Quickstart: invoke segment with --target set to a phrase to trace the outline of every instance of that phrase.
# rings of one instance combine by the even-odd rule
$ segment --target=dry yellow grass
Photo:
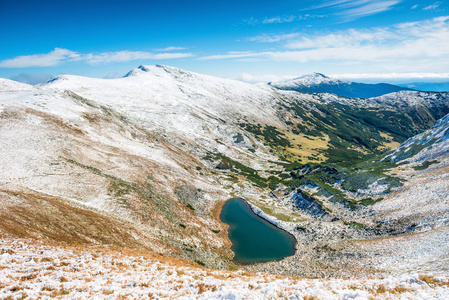
[[[303,163],[312,162],[320,162],[325,160],[325,156],[320,152],[329,148],[328,144],[330,140],[329,136],[325,134],[321,137],[306,136],[303,134],[298,135],[291,133],[285,133],[285,134],[292,144],[294,146],[290,148],[286,148],[286,150],[289,154],[293,156],[301,159]]]
[[[378,150],[387,150],[392,149],[400,145],[400,143],[395,141],[393,141],[393,137],[390,135],[386,133],[380,133],[381,137],[387,140],[389,142],[386,142],[381,146],[378,147]]]

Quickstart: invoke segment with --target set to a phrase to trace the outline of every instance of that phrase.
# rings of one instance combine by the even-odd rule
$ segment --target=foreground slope
[[[1,239],[0,244],[1,253],[0,258],[0,299],[53,298],[66,297],[72,299],[152,299],[156,298],[171,299],[305,299],[441,299],[449,297],[449,279],[446,275],[432,274],[406,274],[397,277],[354,279],[309,279],[269,275],[261,273],[256,274],[242,270],[235,272],[213,270],[196,267],[187,261],[158,255],[144,251],[136,251],[120,248],[109,249],[104,247],[69,247],[65,245],[49,244],[27,240],[9,239]]]

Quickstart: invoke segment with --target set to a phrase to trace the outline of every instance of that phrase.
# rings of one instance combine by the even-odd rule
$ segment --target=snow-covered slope
[[[449,93],[444,92],[440,93],[436,92],[430,92],[408,91],[401,91],[393,93],[373,98],[366,100],[372,103],[376,103],[402,109],[419,106],[423,107],[432,108],[438,108],[443,105],[447,105],[447,100],[449,96]]]
[[[340,80],[331,78],[319,73],[314,73],[309,75],[305,75],[294,79],[278,82],[270,82],[269,85],[282,90],[292,90],[305,93],[330,93],[345,97],[364,98],[374,97],[386,94],[403,90],[409,90],[411,89],[383,83],[377,84],[366,84]]]
[[[443,274],[423,274],[413,273],[400,276],[382,278],[350,279],[335,278],[319,279],[310,279],[279,276],[243,271],[232,272],[201,268],[185,261],[156,255],[143,251],[131,251],[124,249],[112,249],[97,247],[69,247],[62,245],[50,245],[28,240],[6,239],[0,241],[0,299],[48,299],[52,298],[77,299],[238,299],[352,299],[360,300],[367,299],[447,299],[449,295],[449,277]]]
[[[147,129],[158,130],[162,128],[170,132],[200,139],[209,136],[211,132],[216,134],[221,130],[230,135],[232,131],[226,123],[235,123],[240,120],[263,123],[278,126],[282,123],[273,108],[275,101],[269,88],[263,88],[237,81],[229,80],[188,72],[172,67],[158,65],[154,66],[141,66],[129,72],[124,78],[114,79],[96,79],[65,75],[54,78],[43,84],[47,87],[69,90],[85,98],[94,100],[103,105],[113,106],[117,111],[122,112]]]
[[[373,208],[376,212],[377,219],[387,220],[392,223],[399,222],[414,230],[426,230],[446,226],[449,222],[449,114],[437,121],[432,128],[408,140],[385,155],[382,161],[390,161],[399,164],[391,172],[405,180],[404,186],[399,189],[394,193],[387,195],[384,200],[376,204]],[[440,239],[445,240],[447,236],[443,234]]]
[[[218,235],[211,230],[223,231],[222,225],[209,213],[204,217],[200,217],[180,202],[175,192],[180,188],[195,190],[201,189],[200,198],[208,212],[213,209],[218,200],[228,197],[226,192],[206,174],[202,177],[196,167],[207,169],[197,158],[205,154],[204,149],[199,147],[194,138],[183,138],[183,130],[177,136],[173,133],[175,127],[160,126],[157,131],[151,131],[140,125],[151,124],[151,119],[138,119],[141,110],[154,109],[151,103],[138,98],[141,104],[132,111],[127,101],[135,98],[126,93],[119,94],[122,98],[107,90],[118,84],[98,86],[97,93],[105,90],[106,96],[98,96],[103,102],[86,99],[68,90],[46,86],[35,87],[4,80],[0,87],[0,192],[2,200],[2,221],[0,227],[1,234],[79,242],[86,242],[125,245],[133,239],[132,245],[166,253],[192,255],[207,264],[219,256],[208,249],[212,247],[222,248],[227,242],[223,234]],[[64,84],[75,84],[70,80],[93,81],[93,87],[96,80],[63,75]],[[228,148],[213,140],[214,134],[207,137],[213,147],[221,146],[225,152]],[[183,122],[183,112],[174,117],[173,123]],[[109,223],[112,231],[100,229],[105,223]],[[128,232],[133,238],[123,238],[124,232]],[[183,248],[196,249],[191,251],[181,250],[177,246]],[[170,239],[166,243],[160,239]],[[141,95],[146,93],[139,88]],[[184,126],[193,127],[186,122]],[[162,106],[160,113],[165,113]]]
[[[398,117],[410,119],[404,112],[417,103],[429,111],[432,119],[449,97],[432,93],[400,92],[379,98],[351,99],[329,94],[312,95],[196,74],[168,66],[139,66],[120,79],[98,79],[67,75],[58,76],[39,86],[25,85],[0,79],[0,195],[1,199],[0,234],[5,236],[41,238],[76,243],[93,243],[133,247],[183,257],[216,268],[228,268],[232,254],[225,226],[217,219],[221,201],[240,195],[269,210],[286,212],[289,220],[301,220],[311,223],[306,235],[292,223],[287,227],[302,240],[304,248],[287,262],[274,263],[267,271],[288,274],[354,274],[354,256],[348,255],[350,262],[318,255],[326,238],[352,239],[369,236],[364,231],[351,228],[344,222],[325,222],[322,228],[305,214],[294,211],[288,205],[288,193],[278,193],[279,200],[273,200],[272,192],[265,182],[277,177],[281,186],[290,175],[278,160],[288,152],[301,154],[306,159],[325,160],[325,151],[334,143],[344,141],[346,147],[362,155],[369,149],[355,143],[353,134],[357,128],[370,143],[376,137],[384,139],[371,148],[376,149],[392,139],[388,134],[391,126],[395,127]],[[385,118],[389,127],[375,127]],[[398,101],[403,104],[400,109],[394,108]],[[107,230],[101,230],[105,223],[110,225]],[[365,270],[371,273],[375,266]],[[306,256],[310,263],[303,264]]]
[[[449,154],[449,115],[447,115],[436,122],[434,126],[428,130],[416,136],[409,139],[398,147],[391,151],[383,160],[401,161],[414,162],[421,162],[444,158]]]

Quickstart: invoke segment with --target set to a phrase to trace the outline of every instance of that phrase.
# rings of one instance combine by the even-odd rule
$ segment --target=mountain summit
[[[342,81],[335,79],[329,77],[321,73],[314,72],[314,73],[306,75],[301,76],[290,80],[287,80],[276,83],[268,83],[271,85],[277,85],[281,86],[283,84],[288,85],[293,84],[307,86],[312,86],[325,83],[329,84],[332,83],[349,83],[351,82]]]
[[[345,97],[364,98],[377,97],[386,94],[403,90],[412,90],[412,89],[389,84],[384,83],[374,84],[366,84],[340,80],[331,78],[320,73],[311,73],[313,74],[306,75],[290,80],[271,83],[273,82],[268,83],[269,85],[282,90],[292,90],[304,93],[330,93]]]

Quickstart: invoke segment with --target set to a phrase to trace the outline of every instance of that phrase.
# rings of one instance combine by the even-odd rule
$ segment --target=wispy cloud
[[[362,17],[371,15],[390,10],[396,5],[402,2],[404,0],[336,0],[332,1],[326,1],[322,4],[308,9],[317,10],[328,10],[332,13],[342,18],[344,22],[351,21]]]
[[[439,7],[440,3],[441,2],[436,2],[433,4],[423,8],[423,10],[435,10]]]
[[[331,77],[345,79],[403,79],[449,79],[449,73],[418,73],[413,73],[358,73],[336,74],[330,74],[329,76]]]
[[[18,56],[14,58],[0,61],[0,68],[14,68],[37,67],[48,67],[57,65],[67,60],[77,59],[79,58],[79,54],[73,51],[67,49],[55,48],[54,50],[46,54],[38,54],[22,56]]]
[[[361,30],[350,29],[350,30],[323,35],[313,36],[304,35],[295,40],[290,40],[285,46],[286,48],[293,49],[304,49],[327,48],[343,47],[349,45],[355,47],[365,44],[380,44],[393,38],[397,38],[397,35],[385,29]]]
[[[10,59],[0,61],[0,68],[16,68],[39,67],[44,67],[55,66],[67,62],[82,61],[91,64],[104,64],[118,62],[123,62],[146,59],[153,60],[160,60],[193,57],[192,53],[173,52],[165,53],[154,53],[142,51],[122,51],[84,54],[75,52],[67,49],[56,48],[56,49],[46,54],[36,54],[24,56],[20,56]]]
[[[296,76],[282,76],[270,74],[258,74],[242,73],[238,76],[233,78],[234,79],[246,82],[253,83],[260,83],[275,82],[290,79],[292,79]]]
[[[191,53],[159,53],[154,55],[153,55],[152,59],[175,59],[192,57],[195,55]]]
[[[160,53],[156,54],[148,52],[140,51],[118,51],[116,52],[108,52],[96,54],[89,54],[81,55],[75,60],[85,61],[90,64],[97,64],[119,62],[123,62],[136,60],[149,59],[155,59],[153,60],[162,59],[170,59],[190,57],[194,55],[190,53]]]
[[[397,4],[402,1],[396,0],[388,0],[386,1],[353,1],[357,3],[353,8],[346,9],[339,13],[348,19],[355,19],[366,16],[371,15],[390,10]]]
[[[418,67],[419,62],[431,69],[435,64],[438,68],[449,67],[449,16],[444,16],[425,21],[399,24],[390,27],[359,30],[353,29],[329,34],[314,36],[299,36],[295,39],[289,40],[283,46],[290,50],[281,49],[277,51],[247,52],[232,52],[204,57],[202,59],[244,59],[254,58],[278,61],[294,61],[303,63],[313,61],[330,61],[342,63],[375,63],[379,65],[383,64],[387,68],[405,68]]]
[[[289,23],[297,21],[310,19],[315,18],[322,18],[326,16],[322,14],[304,14],[300,15],[293,15],[273,16],[260,19],[251,18],[243,20],[246,23],[251,25],[262,24],[274,24]]]
[[[169,47],[157,49],[154,50],[160,52],[171,51],[179,51],[187,49],[184,47],[179,47],[171,46]]]
[[[258,36],[246,38],[246,40],[256,42],[269,43],[278,42],[286,40],[290,40],[294,38],[299,36],[299,34],[297,33],[292,33],[288,34],[277,34],[273,35],[263,34]]]
[[[225,54],[212,55],[200,57],[199,59],[202,60],[211,60],[226,59],[245,58],[254,58],[260,56],[266,56],[265,52],[259,52],[261,53],[253,52],[244,52],[232,51]]]
[[[302,15],[297,15],[279,16],[262,19],[262,23],[266,24],[279,23],[290,23],[295,21],[304,20],[315,18],[320,18],[325,17],[325,15],[311,14],[306,14]]]
[[[277,17],[267,18],[262,21],[262,23],[268,24],[273,23],[289,23],[294,21],[297,20],[298,17],[293,15],[289,15],[291,16]]]

